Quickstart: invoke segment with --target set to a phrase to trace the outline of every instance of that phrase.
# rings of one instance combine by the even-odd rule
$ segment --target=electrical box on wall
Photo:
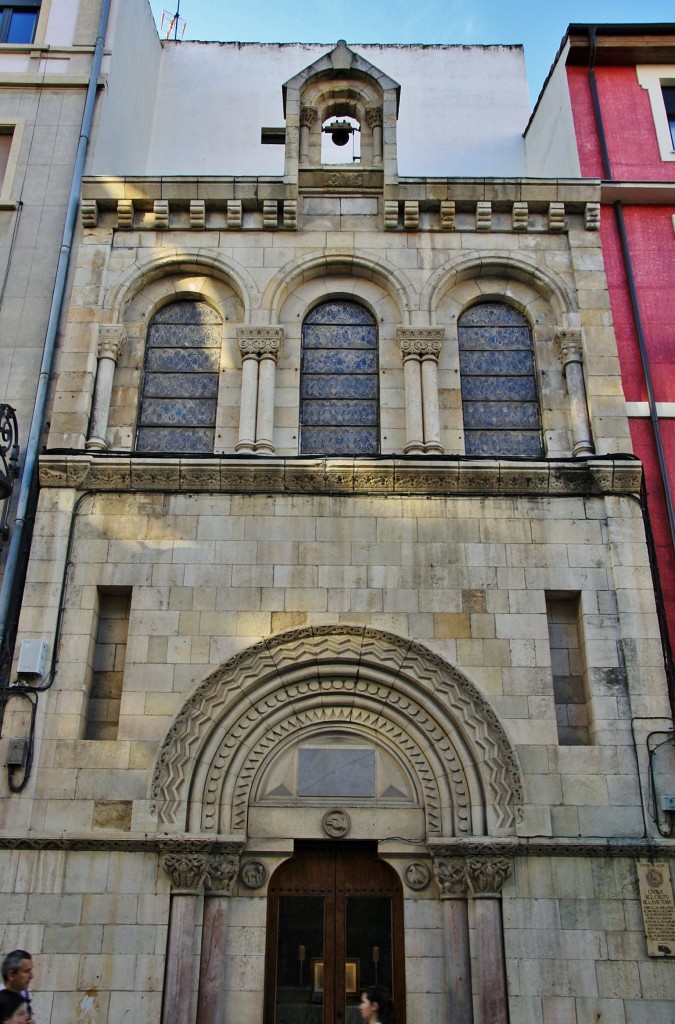
[[[675,795],[661,795],[661,806],[663,811],[675,812]]]
[[[21,645],[18,662],[17,673],[19,677],[38,677],[42,678],[44,676],[47,654],[47,643],[42,640],[24,640]]]

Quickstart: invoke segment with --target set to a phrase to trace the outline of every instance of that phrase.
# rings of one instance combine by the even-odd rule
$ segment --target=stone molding
[[[512,869],[512,859],[507,857],[473,856],[474,857],[458,858],[434,857],[433,863],[434,875],[442,899],[457,897],[492,896],[500,894],[504,881],[510,876]]]
[[[651,839],[624,839],[551,837],[547,838],[509,837],[503,840],[496,837],[474,837],[470,839],[452,837],[429,841],[427,845],[432,857],[456,858],[481,856],[488,857],[572,857],[639,859],[644,858],[657,860],[672,857],[673,847],[672,841]],[[189,853],[229,853],[242,856],[245,843],[239,838],[220,841],[197,834],[189,833],[168,837],[166,832],[160,835],[120,833],[98,836],[61,833],[57,834],[32,832],[23,834],[7,834],[0,836],[0,850],[99,852],[168,854]]]
[[[270,457],[263,462],[226,456],[182,457],[159,459],[125,452],[114,453],[72,452],[40,455],[40,483],[42,487],[65,487],[102,492],[125,491],[252,493],[304,493],[468,496],[478,494],[555,497],[640,493],[642,470],[639,460],[624,456],[514,462],[506,460],[478,460],[452,455],[430,461],[423,455],[380,460]]]
[[[237,330],[237,338],[241,356],[253,355],[257,356],[266,355],[277,358],[284,338],[284,327],[261,327],[239,326]]]
[[[118,325],[103,325],[99,326],[98,348],[97,354],[99,359],[103,358],[107,358],[112,360],[116,363],[126,346],[127,338],[126,328],[120,324]]]
[[[440,354],[445,334],[445,328],[397,328],[397,340],[404,358],[411,356],[423,356],[432,357],[437,361]]]
[[[163,742],[154,771],[151,794],[161,824],[170,826],[181,825],[189,804],[194,814],[200,809],[200,832],[222,833],[223,783],[228,777],[233,834],[246,832],[246,815],[256,768],[278,744],[279,738],[315,725],[354,725],[357,707],[360,721],[377,723],[383,742],[409,745],[403,752],[425,790],[425,801],[444,786],[445,807],[450,807],[454,834],[471,834],[471,801],[484,800],[492,829],[512,831],[522,815],[523,787],[518,758],[495,712],[474,684],[452,665],[422,645],[378,630],[344,626],[312,627],[280,634],[241,652],[217,670],[188,697]],[[212,753],[203,777],[202,792],[190,794],[194,766],[201,761],[206,736]],[[437,796],[435,806],[425,807],[428,833],[439,833],[444,823]],[[470,765],[460,758],[450,737],[459,730],[464,747],[473,752]],[[331,691],[350,698],[349,705],[324,699]],[[312,684],[319,665],[323,665],[321,687]],[[434,777],[429,763],[434,760],[442,774]],[[244,706],[239,698],[243,686],[247,696]],[[421,761],[415,763],[415,750],[420,751]]]

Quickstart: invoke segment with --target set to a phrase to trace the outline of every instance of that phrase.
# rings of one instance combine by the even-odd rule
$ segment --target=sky
[[[675,22],[675,3],[671,0],[643,0],[639,3],[622,0],[493,0],[179,0],[149,0],[159,28],[163,10],[173,14],[178,6],[186,24],[184,39],[256,42],[294,42],[335,44],[340,37],[355,47],[359,43],[523,44],[531,98],[534,104],[569,23],[656,22]],[[159,33],[165,36],[169,21]]]

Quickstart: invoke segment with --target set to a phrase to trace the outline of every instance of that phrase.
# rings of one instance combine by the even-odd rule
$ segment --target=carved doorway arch
[[[251,793],[278,744],[328,728],[359,736],[376,735],[380,743],[404,757],[417,784],[427,837],[513,834],[522,809],[522,781],[517,757],[494,711],[475,685],[458,670],[420,644],[377,630],[354,627],[319,627],[278,634],[236,656],[213,673],[192,694],[176,718],[160,752],[153,779],[153,795],[160,825],[165,831],[247,839]],[[318,825],[306,838],[323,836]],[[351,838],[368,838],[355,832]]]

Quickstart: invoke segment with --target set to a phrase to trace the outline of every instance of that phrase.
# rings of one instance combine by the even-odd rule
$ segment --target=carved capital
[[[284,331],[283,327],[250,327],[237,327],[237,337],[241,354],[245,356],[255,355],[260,356],[270,356],[276,359],[283,341]]]
[[[441,899],[468,895],[468,885],[465,867],[465,860],[461,858],[434,857],[433,864],[434,876],[440,891]]]
[[[438,358],[441,350],[445,332],[445,328],[423,328],[419,329],[409,328],[398,328],[397,337],[403,358],[411,356]]]
[[[233,887],[239,871],[239,865],[240,859],[238,854],[212,854],[207,859],[207,868],[206,887],[212,892],[217,892],[224,895],[231,895]]]
[[[383,112],[381,107],[371,107],[366,109],[365,118],[366,123],[371,130],[376,127],[382,125],[383,121]]]
[[[571,329],[561,329],[556,336],[556,342],[559,354],[564,367],[571,362],[576,362],[580,363],[583,361],[582,342],[582,334],[581,330]]]
[[[434,857],[434,876],[438,885],[442,899],[453,897],[495,895],[499,893],[505,880],[509,877],[512,867],[511,858],[486,856],[454,857]]]
[[[98,350],[98,359],[107,358],[116,362],[124,350],[127,338],[125,326],[121,325],[103,325],[99,327]]]
[[[473,857],[466,860],[466,871],[469,890],[474,895],[493,895],[499,893],[505,880],[509,877],[512,869],[512,859],[501,857]]]
[[[318,112],[315,107],[303,106],[300,110],[300,125],[311,128],[318,118]]]
[[[209,864],[210,858],[207,854],[195,852],[187,852],[183,853],[164,853],[162,857],[162,866],[171,879],[172,886],[178,890],[198,893],[202,891],[209,876]]]

